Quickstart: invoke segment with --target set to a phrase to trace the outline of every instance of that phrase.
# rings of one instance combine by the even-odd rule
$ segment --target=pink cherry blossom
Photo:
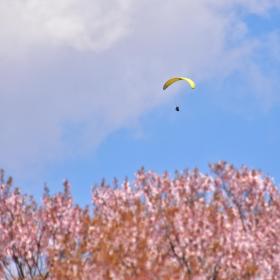
[[[273,180],[257,170],[252,170],[244,166],[238,169],[223,161],[210,165],[211,174],[204,174],[197,169],[176,172],[174,179],[166,172],[161,175],[142,169],[136,173],[135,180],[131,182],[127,180],[121,185],[115,180],[112,187],[104,181],[93,189],[92,196],[93,211],[74,204],[69,183],[65,180],[63,192],[51,196],[46,187],[41,204],[37,204],[33,198],[21,193],[19,189],[13,187],[12,179],[5,180],[2,170],[0,176],[0,279],[94,279],[115,279],[119,280],[162,279],[203,280],[246,279],[259,280],[280,279],[280,198],[278,190]]]

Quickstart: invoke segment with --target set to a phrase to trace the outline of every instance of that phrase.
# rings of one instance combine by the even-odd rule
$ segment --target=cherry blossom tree
[[[1,175],[0,208],[0,279],[108,279],[128,280],[155,279],[217,280],[230,279],[280,279],[280,195],[272,179],[264,175],[259,171],[245,167],[237,168],[225,162],[210,164],[210,174],[204,174],[197,169],[176,172],[175,176],[171,176],[166,172],[161,175],[141,169],[137,172],[133,182],[126,181],[121,185],[115,180],[111,186],[103,182],[92,190],[93,213],[87,208],[83,209],[73,203],[68,181],[64,182],[64,192],[51,196],[45,188],[42,205],[37,205],[33,198],[21,194],[19,189],[12,189],[12,179],[4,180],[3,171]]]

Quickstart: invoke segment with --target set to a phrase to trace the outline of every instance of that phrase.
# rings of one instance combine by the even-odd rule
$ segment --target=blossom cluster
[[[66,180],[63,192],[52,196],[45,189],[42,204],[38,205],[32,197],[21,194],[20,190],[12,188],[12,179],[5,180],[2,171],[0,181],[0,279],[76,279],[89,280],[116,279],[120,280],[139,279],[225,280],[236,279],[269,280],[280,279],[280,197],[276,186],[271,178],[264,176],[259,170],[252,170],[244,166],[238,169],[224,161],[209,165],[211,174],[204,174],[197,169],[178,172],[172,177],[166,172],[161,175],[141,169],[137,172],[133,183],[126,180],[121,186],[116,182],[111,186],[103,182],[92,190],[93,211],[74,205],[70,190],[70,185]]]

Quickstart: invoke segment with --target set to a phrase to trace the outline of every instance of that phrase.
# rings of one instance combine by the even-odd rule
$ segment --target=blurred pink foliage
[[[94,213],[73,204],[69,182],[64,182],[64,192],[51,196],[46,188],[40,207],[31,197],[21,194],[19,189],[13,189],[11,177],[6,182],[2,171],[0,181],[0,279],[115,279],[119,280],[180,279],[200,280],[245,279],[266,280],[280,279],[280,197],[277,188],[271,179],[265,176],[259,171],[242,167],[238,169],[225,162],[210,165],[212,175],[203,174],[197,169],[176,174],[172,179],[167,172],[161,175],[142,169],[138,171],[134,182],[125,181],[120,187],[115,180],[113,187],[103,182],[92,191]]]

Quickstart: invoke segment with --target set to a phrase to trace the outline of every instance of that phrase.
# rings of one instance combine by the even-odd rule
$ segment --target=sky
[[[0,167],[13,177],[15,186],[19,186],[24,193],[31,194],[40,202],[44,184],[48,185],[52,194],[61,191],[64,179],[70,181],[75,202],[82,205],[91,204],[91,188],[104,178],[110,183],[115,176],[121,182],[127,177],[132,181],[136,171],[143,165],[145,169],[161,173],[166,170],[171,174],[176,170],[198,167],[204,172],[209,172],[208,164],[225,160],[237,166],[245,165],[251,168],[257,168],[275,179],[277,185],[280,181],[279,149],[280,139],[280,83],[280,0],[169,0],[165,1],[101,0],[0,0]],[[162,85],[167,79],[176,75],[189,77],[196,81],[197,87],[194,91],[180,81],[163,92]],[[179,104],[180,112],[173,110]]]

